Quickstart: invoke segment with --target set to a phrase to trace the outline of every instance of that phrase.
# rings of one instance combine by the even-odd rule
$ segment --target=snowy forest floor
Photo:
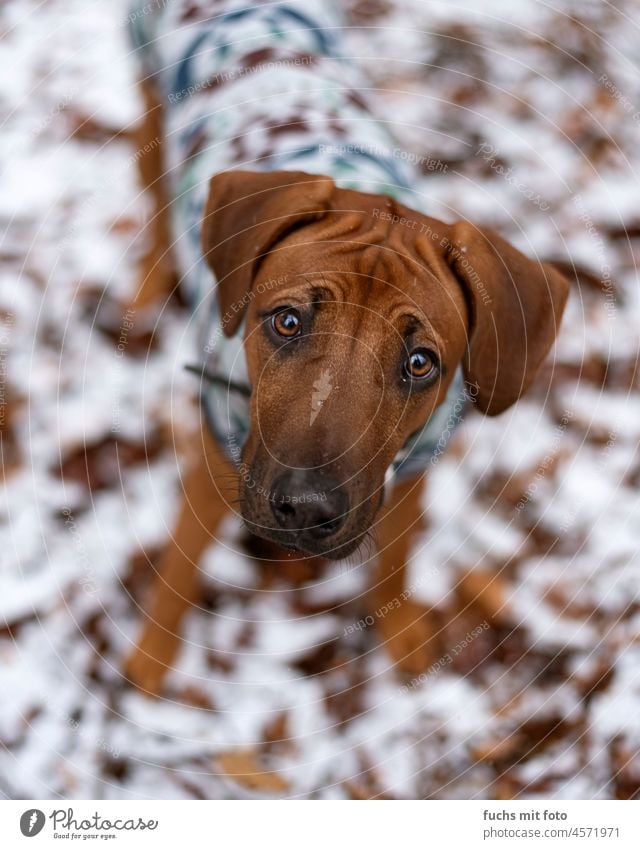
[[[639,290],[635,262],[640,255],[640,74],[637,69],[638,9],[633,0],[598,2],[359,0],[351,3],[347,46],[372,79],[371,110],[393,121],[400,149],[425,158],[423,191],[436,218],[466,217],[493,226],[527,253],[580,265],[559,342],[530,395],[497,420],[471,414],[433,473],[424,499],[430,523],[410,565],[416,596],[439,617],[438,667],[410,686],[397,677],[373,627],[353,627],[363,615],[369,565],[330,568],[299,581],[246,556],[234,523],[204,558],[205,599],[187,620],[185,645],[161,698],[153,702],[126,685],[120,666],[135,637],[146,589],[174,518],[180,481],[170,423],[187,429],[197,416],[193,378],[182,370],[188,354],[184,314],[178,302],[166,309],[153,333],[122,333],[108,306],[133,287],[145,209],[137,181],[132,130],[141,110],[126,34],[124,3],[77,0],[7,0],[0,11],[0,290],[3,459],[6,479],[0,515],[0,793],[9,798],[640,798],[640,503]],[[477,586],[479,570],[505,601],[501,616],[490,617]]]

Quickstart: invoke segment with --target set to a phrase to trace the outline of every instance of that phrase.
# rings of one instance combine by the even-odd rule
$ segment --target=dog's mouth
[[[319,540],[303,533],[267,527],[257,524],[245,517],[244,524],[252,534],[266,540],[277,543],[282,548],[293,553],[312,556],[321,557],[330,560],[342,560],[354,553],[362,544],[369,531],[365,530],[342,541],[330,539]]]

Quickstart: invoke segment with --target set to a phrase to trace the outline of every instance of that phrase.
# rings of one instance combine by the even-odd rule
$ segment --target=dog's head
[[[248,472],[240,478],[242,514],[252,532],[304,552],[338,558],[354,551],[370,527],[382,501],[385,473],[396,454],[441,403],[459,365],[480,410],[491,415],[504,411],[527,389],[556,335],[568,290],[567,281],[552,268],[528,259],[493,233],[463,221],[448,225],[405,208],[389,198],[336,188],[331,178],[295,172],[257,173],[232,170],[212,179],[203,229],[204,254],[217,279],[217,290],[224,333],[233,336],[245,319],[245,348],[252,391],[250,432],[242,458]]]

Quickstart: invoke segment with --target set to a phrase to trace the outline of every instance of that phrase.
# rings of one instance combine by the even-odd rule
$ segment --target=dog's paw
[[[399,672],[408,677],[415,677],[426,671],[434,660],[435,630],[432,620],[425,608],[411,601],[406,601],[398,608],[388,612],[379,622],[379,630],[386,649]]]

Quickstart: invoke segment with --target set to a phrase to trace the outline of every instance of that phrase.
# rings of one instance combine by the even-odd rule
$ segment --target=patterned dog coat
[[[417,179],[383,124],[373,119],[359,93],[364,87],[356,68],[341,55],[339,39],[343,21],[335,5],[327,0],[246,3],[241,0],[138,0],[129,16],[134,43],[145,75],[150,78],[165,107],[164,145],[172,202],[171,210],[177,262],[200,330],[198,345],[202,368],[219,379],[203,390],[203,406],[212,431],[232,459],[238,462],[249,427],[248,393],[237,389],[248,385],[241,330],[230,340],[222,333],[213,277],[202,257],[200,235],[209,182],[213,174],[230,169],[265,170],[294,170],[331,176],[339,187],[391,196],[413,209],[419,204],[413,187]],[[391,471],[408,475],[421,472],[437,459],[463,415],[466,400],[462,375],[457,373],[445,401],[394,460]]]

